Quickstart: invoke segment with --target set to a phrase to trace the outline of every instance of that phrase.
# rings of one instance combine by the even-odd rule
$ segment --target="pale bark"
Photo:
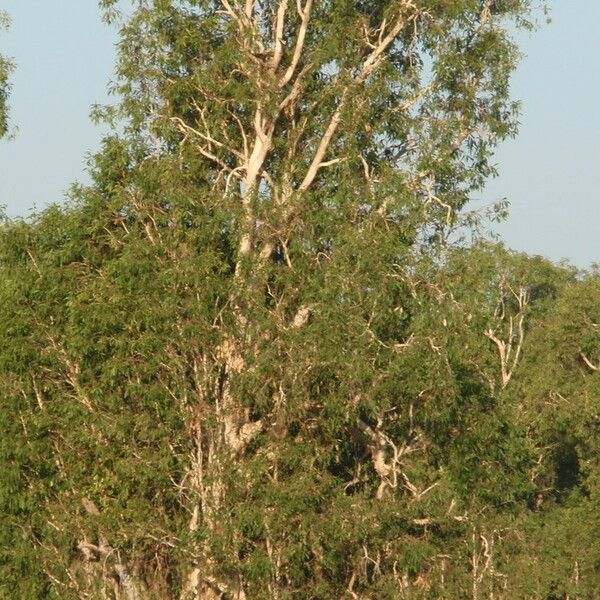
[[[144,600],[145,594],[145,585],[132,572],[128,565],[122,561],[119,552],[114,549],[108,542],[106,537],[100,532],[98,535],[98,543],[94,544],[85,539],[81,540],[77,545],[82,554],[85,562],[89,565],[95,561],[102,561],[103,565],[103,572],[107,570],[107,566],[111,565],[107,572],[110,576],[111,572],[115,575],[118,582],[117,594],[122,594],[123,600]],[[94,517],[100,514],[99,510],[93,502],[86,497],[82,501],[84,508],[89,515]],[[104,585],[109,585],[111,580],[106,580]]]
[[[580,357],[584,363],[590,370],[595,371],[599,371],[600,367],[595,364],[591,361],[589,359],[581,350],[579,353]]]
[[[497,346],[500,363],[501,385],[503,389],[508,385],[519,363],[525,336],[524,324],[526,308],[530,299],[527,291],[523,286],[516,292],[503,282],[501,286],[501,298],[499,306],[496,312],[500,328],[506,330],[500,333],[491,327],[483,333]],[[505,315],[504,300],[505,286],[516,299],[518,308],[516,315]]]

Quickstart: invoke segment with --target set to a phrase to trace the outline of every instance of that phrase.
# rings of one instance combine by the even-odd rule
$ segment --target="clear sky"
[[[521,129],[517,138],[504,144],[495,155],[501,176],[489,183],[484,195],[485,200],[507,197],[511,203],[510,219],[497,228],[510,247],[558,260],[565,258],[583,268],[600,262],[600,112],[599,107],[600,85],[600,2],[593,0],[551,0],[552,23],[531,34],[520,36],[521,47],[527,55],[513,78],[513,96],[522,101]]]
[[[14,141],[0,141],[0,204],[5,205],[10,216],[27,215],[34,206],[40,208],[51,202],[59,201],[72,182],[86,179],[82,177],[87,153],[97,148],[103,132],[90,122],[89,114],[92,103],[107,101],[106,88],[113,69],[115,32],[102,23],[96,0],[0,0],[0,8],[10,15],[12,23],[9,33],[0,32],[0,53],[12,57],[18,66],[12,78],[11,122],[19,128]]]
[[[500,148],[495,158],[501,173],[478,198],[478,204],[506,197],[511,201],[511,217],[497,229],[510,247],[558,260],[565,257],[582,268],[600,260],[600,112],[598,106],[600,91],[600,3],[589,0],[550,0],[553,22],[530,35],[520,35],[520,45],[527,55],[513,79],[513,96],[523,101],[520,135]],[[49,202],[59,201],[73,181],[86,181],[84,170],[86,154],[97,149],[103,131],[91,124],[88,116],[91,104],[107,102],[106,88],[113,72],[115,32],[101,23],[96,0],[0,0],[0,8],[10,13],[13,23],[9,34],[0,34],[0,53],[14,57],[18,67],[13,77],[12,122],[20,128],[14,141],[0,141],[0,204],[6,205],[9,216],[27,215],[34,206],[40,208]]]

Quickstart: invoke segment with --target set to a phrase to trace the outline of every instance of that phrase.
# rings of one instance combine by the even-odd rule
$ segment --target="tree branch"
[[[304,178],[298,189],[301,192],[307,190],[314,180],[333,137],[341,121],[341,117],[352,88],[362,84],[368,77],[384,60],[386,51],[409,21],[414,20],[419,13],[411,2],[407,2],[404,6],[416,9],[410,19],[400,16],[390,31],[384,36],[386,21],[382,21],[380,37],[377,44],[362,65],[359,73],[342,92],[340,100],[318,145],[317,149]]]
[[[582,351],[580,351],[579,354],[580,357],[583,361],[587,367],[593,371],[599,371],[600,367],[592,363]]]
[[[313,0],[306,0],[306,4],[302,8],[301,0],[297,0],[297,11],[301,21],[297,36],[291,63],[279,83],[280,87],[284,87],[293,77],[301,57],[304,45],[312,8]]]
[[[288,8],[289,0],[281,0],[281,1],[277,10],[276,18],[274,42],[274,53],[271,62],[271,69],[274,73],[279,66],[283,53],[283,39],[285,20],[285,16]]]

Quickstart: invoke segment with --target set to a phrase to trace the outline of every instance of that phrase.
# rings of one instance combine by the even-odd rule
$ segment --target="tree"
[[[10,87],[8,79],[13,66],[11,61],[0,55],[0,138],[6,135],[8,128],[8,109],[7,104]],[[0,11],[0,31],[6,28],[9,24],[9,20],[7,16],[4,12]]]
[[[600,281],[597,273],[580,273],[567,285],[558,285],[554,302],[532,330],[529,345],[514,391],[521,404],[520,420],[525,423],[536,453],[536,468],[532,475],[537,488],[533,513],[528,516],[528,546],[535,549],[535,568],[522,563],[514,566],[530,590],[551,597],[594,597],[598,588],[598,535],[600,531],[597,515],[599,495],[597,467],[600,456],[597,437],[600,408],[598,403],[600,382],[597,371],[600,355],[600,329],[597,322],[600,296]]]
[[[124,134],[109,137],[91,165],[93,185],[74,190],[74,205],[48,210],[31,223],[14,223],[3,229],[0,315],[2,387],[8,410],[19,418],[2,423],[4,546],[0,567],[7,594],[44,598],[96,597],[201,599],[462,597],[503,592],[497,559],[501,524],[530,497],[533,456],[510,406],[501,406],[499,388],[508,386],[506,364],[497,369],[502,324],[488,315],[469,325],[469,301],[458,303],[443,272],[443,246],[470,195],[493,171],[489,154],[497,142],[516,131],[516,105],[510,100],[508,81],[518,53],[508,34],[509,22],[528,27],[528,1],[237,2],[237,1],[140,2],[122,29],[117,106],[99,114],[125,124]],[[475,365],[461,347],[473,337],[485,345],[490,363]],[[489,379],[500,374],[500,385],[490,390]],[[110,17],[116,3],[104,0]]]

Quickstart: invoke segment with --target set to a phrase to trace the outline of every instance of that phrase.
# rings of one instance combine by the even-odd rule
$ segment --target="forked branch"
[[[363,63],[358,73],[345,88],[342,92],[337,106],[320,140],[315,153],[304,178],[298,189],[302,192],[307,190],[313,182],[320,168],[326,166],[323,160],[342,119],[342,114],[345,109],[351,91],[365,82],[369,77],[385,59],[385,53],[408,23],[416,19],[419,13],[411,2],[407,2],[404,6],[413,10],[410,16],[400,15],[391,29],[385,35],[386,19],[382,22],[378,41]]]
[[[508,321],[505,336],[500,337],[501,334],[491,327],[483,333],[497,346],[500,362],[502,390],[507,386],[518,364],[522,350],[525,335],[524,328],[525,313],[529,298],[528,292],[526,288],[522,287],[516,292],[509,286],[503,283],[502,286],[500,304],[500,319],[505,320],[505,314],[504,287],[506,286],[513,295],[517,302],[518,310],[515,316],[508,316]]]

